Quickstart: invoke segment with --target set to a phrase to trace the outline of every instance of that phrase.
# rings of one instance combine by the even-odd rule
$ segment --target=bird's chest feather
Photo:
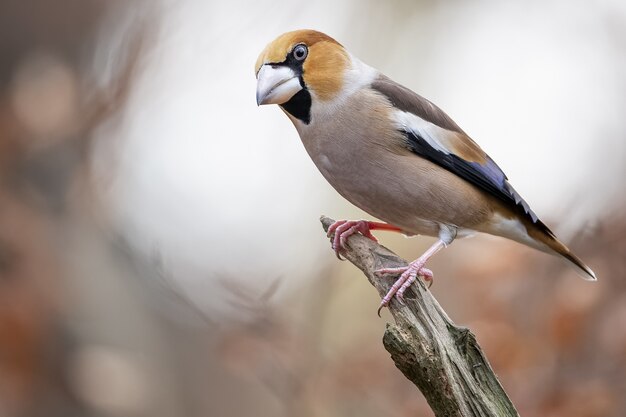
[[[308,153],[322,174],[337,191],[351,201],[362,199],[365,194],[372,194],[383,183],[371,180],[377,175],[383,182],[392,180],[392,173],[385,164],[385,152],[382,140],[378,140],[383,134],[380,130],[381,119],[377,121],[369,119],[357,111],[350,112],[337,110],[334,117],[325,119],[300,130],[300,136]]]
[[[313,118],[311,125],[298,127],[300,136],[307,151],[319,170],[326,179],[342,196],[355,205],[374,216],[397,225],[414,225],[417,220],[416,202],[422,194],[428,193],[423,186],[429,183],[421,181],[419,169],[414,168],[410,179],[398,175],[398,151],[407,152],[401,147],[402,136],[393,126],[387,115],[385,107],[376,108],[359,106],[358,101],[353,105],[348,105],[335,110],[332,116],[317,121]]]
[[[347,200],[372,215],[401,227],[413,233],[432,234],[438,230],[437,223],[448,224],[463,224],[482,216],[485,211],[481,204],[477,213],[468,210],[465,201],[481,199],[476,190],[460,178],[428,161],[413,154],[406,147],[402,133],[397,130],[388,114],[389,108],[372,97],[366,99],[357,96],[351,102],[334,108],[332,114],[313,115],[310,125],[296,125],[305,148],[323,176]]]

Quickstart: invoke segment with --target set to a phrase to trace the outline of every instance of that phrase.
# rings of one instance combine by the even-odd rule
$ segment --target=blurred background
[[[336,260],[317,220],[322,213],[335,218],[370,218],[337,196],[308,158],[292,125],[276,106],[256,108],[254,62],[264,46],[284,31],[310,27],[329,33],[361,59],[440,105],[495,159],[538,214],[594,269],[600,280],[591,285],[555,259],[504,240],[481,236],[455,243],[429,264],[437,276],[432,290],[455,323],[471,327],[520,413],[526,416],[624,416],[626,412],[626,226],[624,182],[626,168],[626,4],[622,1],[389,1],[239,1],[3,0],[0,4],[0,416],[432,416],[421,394],[396,369],[380,342],[389,314],[377,318],[378,296],[354,266]],[[433,240],[381,233],[380,241],[408,259],[416,258]]]

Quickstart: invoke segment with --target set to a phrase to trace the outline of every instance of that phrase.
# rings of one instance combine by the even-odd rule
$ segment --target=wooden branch
[[[394,298],[388,307],[397,324],[388,324],[383,339],[383,343],[396,365],[410,381],[414,383],[424,395],[436,416],[446,417],[459,416],[518,416],[517,412],[498,380],[470,329],[456,326],[422,282],[418,280],[405,294],[404,305]],[[362,271],[381,296],[385,295],[394,280],[388,277],[379,277],[373,272],[379,268],[404,266],[408,263],[386,248],[359,234],[348,237],[348,247],[343,253],[345,257]],[[335,221],[323,215],[320,219],[325,231]],[[376,306],[372,306],[373,315]]]

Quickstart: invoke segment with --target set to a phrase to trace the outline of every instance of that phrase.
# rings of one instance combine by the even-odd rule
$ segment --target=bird
[[[328,234],[338,257],[347,244],[347,237],[357,233],[376,241],[372,230],[386,230],[411,235],[433,236],[438,240],[420,257],[401,268],[385,268],[375,271],[381,275],[396,275],[397,279],[382,299],[378,312],[389,304],[394,296],[401,301],[406,290],[420,277],[432,284],[433,272],[424,266],[430,258],[457,239],[481,233],[503,237],[566,260],[585,280],[596,281],[595,273],[562,243],[537,216],[509,182],[501,168],[443,111],[433,103],[361,61],[333,38],[319,31],[304,29],[284,33],[269,43],[260,54],[255,64],[257,105],[277,104],[292,122],[307,152],[323,176],[340,195],[381,222],[361,220],[338,220],[328,228]]]

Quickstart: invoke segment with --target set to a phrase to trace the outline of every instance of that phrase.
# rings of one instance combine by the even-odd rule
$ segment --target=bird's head
[[[344,75],[350,63],[350,56],[341,44],[326,34],[312,30],[299,30],[283,34],[267,45],[258,58],[255,66],[257,81],[256,99],[258,105],[269,104],[279,104],[296,118],[304,119],[308,116],[299,114],[307,110],[306,106],[310,107],[312,100],[329,101],[336,97],[343,87]]]

